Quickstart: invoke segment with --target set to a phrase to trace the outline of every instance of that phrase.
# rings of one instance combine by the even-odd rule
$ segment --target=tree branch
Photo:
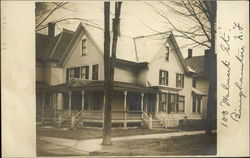
[[[50,17],[53,12],[65,5],[69,3],[67,2],[63,2],[61,3],[57,6],[44,18],[36,27],[36,29],[46,20]]]

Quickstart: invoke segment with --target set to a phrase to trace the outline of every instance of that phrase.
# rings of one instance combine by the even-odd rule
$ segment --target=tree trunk
[[[206,132],[207,134],[211,134],[212,132],[212,130],[213,120],[216,120],[212,118],[215,116],[215,112],[217,107],[216,96],[216,87],[217,83],[216,79],[217,69],[216,55],[215,50],[215,37],[216,31],[215,33],[216,15],[216,10],[217,6],[216,5],[216,1],[212,1],[210,2],[211,7],[210,11],[211,19],[212,19],[210,24],[211,30],[211,48],[209,58],[210,63],[209,66],[209,90],[208,94],[207,113],[207,127]],[[214,122],[215,124],[217,123],[215,122]]]
[[[104,86],[105,99],[104,108],[104,120],[103,139],[103,145],[110,145],[111,143],[111,112],[112,92],[112,86],[110,68],[110,25],[110,2],[104,2],[104,75],[105,79]]]
[[[110,39],[109,24],[110,6],[110,2],[104,2],[104,7],[105,7],[104,11],[105,19],[104,17],[105,24],[104,39],[105,37],[104,44],[104,56],[105,86],[104,85],[105,91],[105,100],[104,115],[104,119],[103,140],[103,145],[110,145],[111,143],[111,132],[112,124],[111,119],[112,105],[111,107],[113,90],[114,72],[114,64],[116,56],[117,39],[118,33],[118,29],[119,19],[121,7],[122,2],[115,2],[115,18],[113,22],[113,35],[112,52],[111,59],[110,56]]]

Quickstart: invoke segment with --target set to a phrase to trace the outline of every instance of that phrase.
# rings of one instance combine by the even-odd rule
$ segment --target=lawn
[[[37,136],[55,137],[60,138],[72,139],[76,140],[95,139],[102,138],[103,132],[102,130],[94,129],[83,128],[71,130],[63,130],[59,128],[43,128],[37,127]],[[175,132],[178,130],[153,130],[142,128],[137,128],[133,129],[112,129],[112,137],[129,136],[140,135],[151,134],[164,133],[171,132]]]
[[[132,140],[115,142],[110,146],[105,147],[101,151],[95,152],[90,153],[90,155],[97,156],[153,156],[176,155],[215,155],[216,153],[216,134],[210,135],[210,136],[203,134],[199,135],[187,136],[174,137],[169,139],[154,139]]]

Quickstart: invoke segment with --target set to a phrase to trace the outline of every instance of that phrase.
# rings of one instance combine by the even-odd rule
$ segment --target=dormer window
[[[167,61],[169,61],[169,47],[168,46],[164,47],[166,48],[165,59]]]
[[[87,39],[83,39],[82,41],[82,45],[81,56],[88,54],[87,53]]]

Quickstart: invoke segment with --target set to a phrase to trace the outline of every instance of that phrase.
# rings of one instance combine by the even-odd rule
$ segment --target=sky
[[[180,28],[185,28],[194,24],[185,18],[177,16],[171,12],[167,10],[163,5],[158,2],[146,1],[123,1],[121,9],[120,24],[121,28],[120,28],[122,36],[133,37],[148,35],[153,34],[160,32],[170,31],[174,31],[170,24],[168,24],[166,20],[156,13],[155,8],[158,11],[164,12],[164,15],[167,15],[174,24]],[[65,4],[65,8],[61,8],[56,11],[44,22],[45,24],[49,22],[57,19],[70,18],[74,17],[86,19],[97,24],[102,28],[104,23],[104,13],[103,9],[104,7],[104,3],[99,1],[85,1],[83,2],[71,2],[66,5]],[[80,21],[78,20],[71,20],[62,22],[56,24],[56,33],[60,33],[63,28],[75,31]],[[103,38],[103,30],[99,29],[89,26],[85,26],[97,42],[102,40],[98,40],[98,38]],[[187,57],[187,49],[192,47],[187,47],[186,44],[190,43],[190,41],[180,38],[176,38],[178,44],[184,57]],[[197,47],[193,49],[193,56],[204,55],[204,47]],[[114,17],[114,2],[111,2],[111,18]],[[43,30],[40,32],[47,34],[47,30]],[[175,34],[177,32],[172,32]]]

